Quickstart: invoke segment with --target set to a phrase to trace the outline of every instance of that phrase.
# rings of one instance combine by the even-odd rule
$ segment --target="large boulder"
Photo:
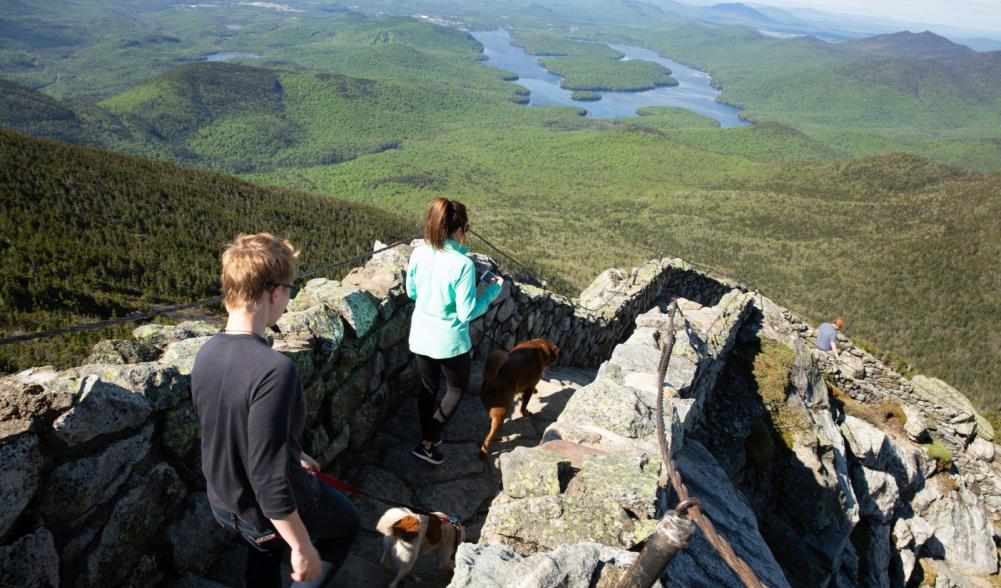
[[[106,364],[140,363],[154,361],[159,357],[161,352],[159,348],[146,342],[132,339],[115,339],[101,341],[94,345],[90,354],[84,363],[91,364],[99,363]]]
[[[23,434],[33,427],[50,422],[60,414],[71,407],[79,387],[76,382],[67,382],[52,368],[34,368],[5,378],[0,378],[0,440]]]
[[[335,352],[343,343],[345,334],[343,324],[340,317],[330,309],[322,305],[317,305],[298,311],[290,311],[283,314],[276,325],[284,338],[300,339],[312,342],[320,353],[325,357]]]
[[[25,434],[0,441],[0,538],[10,530],[34,495],[39,483],[40,456],[38,438],[32,434]]]
[[[44,527],[20,538],[8,545],[0,545],[0,586],[24,588],[55,588],[60,585],[59,560],[52,534]]]
[[[60,524],[72,524],[96,506],[109,502],[128,479],[134,465],[144,459],[149,454],[152,445],[153,425],[149,424],[137,435],[103,446],[97,453],[74,459],[56,466],[46,479],[40,502],[40,508],[47,521]]]
[[[585,542],[561,547],[551,552],[524,557],[507,547],[496,545],[480,545],[464,543],[459,546],[456,556],[456,569],[448,588],[610,588],[617,585],[625,572],[635,561],[638,554],[590,542]],[[654,585],[662,586],[659,581]]]
[[[161,349],[174,342],[196,337],[212,336],[221,330],[221,325],[202,321],[185,321],[176,325],[149,324],[140,326],[133,330],[133,337],[138,341]]]
[[[741,494],[733,489],[725,472],[703,445],[688,439],[677,458],[677,468],[690,493],[702,502],[704,511],[720,534],[766,585],[774,588],[790,586],[782,570],[760,532],[755,515]],[[679,553],[665,571],[664,577],[671,586],[740,587],[744,585],[712,545],[707,542],[701,532],[697,532],[692,538],[687,548]]]
[[[181,375],[190,375],[196,355],[201,348],[212,336],[201,336],[186,339],[171,343],[166,347],[160,362],[169,365],[175,366]]]
[[[76,400],[72,408],[57,418],[52,425],[56,437],[71,447],[91,440],[100,436],[135,428],[145,423],[152,411],[152,404],[146,397],[112,382],[106,381],[96,375],[90,375],[82,378],[71,378],[77,387]]]
[[[965,574],[998,574],[998,552],[993,540],[995,527],[975,495],[962,485],[955,490],[943,491],[938,484],[928,484],[912,499],[912,506],[916,514],[931,527],[935,540],[923,542],[925,549],[935,556],[942,558],[953,568]],[[916,529],[916,518],[909,521],[912,530]]]
[[[584,455],[582,469],[568,484],[565,493],[555,496],[534,496],[522,499],[494,500],[481,535],[483,541],[508,544],[524,555],[582,541],[593,541],[615,547],[630,548],[649,536],[657,522],[653,517],[656,507],[660,462],[651,460],[644,454]]]
[[[90,364],[64,371],[65,376],[81,379],[91,376],[97,376],[103,382],[120,387],[145,397],[156,411],[172,408],[189,395],[190,378],[180,373],[176,367],[155,363],[143,363],[122,365],[108,364]]]
[[[317,278],[309,281],[306,285],[289,304],[289,312],[300,312],[318,305],[324,305],[333,310],[345,320],[360,340],[368,335],[379,319],[378,308],[371,294],[357,287],[324,278]]]

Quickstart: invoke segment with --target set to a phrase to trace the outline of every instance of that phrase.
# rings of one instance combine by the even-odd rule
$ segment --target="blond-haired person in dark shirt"
[[[226,328],[206,342],[197,355],[192,371],[192,400],[202,426],[202,468],[213,513],[219,524],[238,532],[249,544],[246,573],[247,588],[281,586],[280,563],[286,547],[290,549],[293,586],[326,586],[346,558],[359,527],[357,511],[343,495],[321,484],[310,472],[319,466],[299,445],[305,421],[305,403],[297,369],[291,360],[270,348],[264,334],[282,316],[289,301],[298,252],[287,240],[265,233],[238,236],[222,255],[222,285],[228,317]]]

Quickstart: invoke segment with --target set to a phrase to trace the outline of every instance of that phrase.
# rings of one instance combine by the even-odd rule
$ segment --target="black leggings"
[[[468,385],[471,365],[471,351],[454,357],[443,359],[436,359],[415,353],[417,367],[421,381],[421,387],[418,399],[418,407],[423,441],[437,442],[444,427],[455,411]],[[440,377],[443,372],[446,380],[446,393],[440,402],[436,402]]]

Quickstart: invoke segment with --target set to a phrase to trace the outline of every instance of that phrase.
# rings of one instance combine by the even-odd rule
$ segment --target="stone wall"
[[[190,373],[197,350],[220,326],[199,322],[145,326],[136,328],[131,339],[101,342],[84,366],[60,371],[39,367],[0,380],[0,586],[106,585],[149,586],[164,578],[201,573],[233,538],[210,518],[199,461],[199,426],[190,401]],[[289,305],[273,336],[273,348],[294,360],[299,368],[309,411],[303,445],[324,467],[338,473],[348,465],[352,451],[366,443],[403,392],[416,386],[417,376],[407,344],[412,303],[405,295],[404,278],[409,246],[382,252],[340,281],[312,279]],[[636,315],[653,304],[665,284],[672,260],[655,260],[630,273],[609,269],[582,295],[581,304],[508,278],[500,297],[472,329],[477,355],[530,337],[547,336],[561,347],[561,364],[595,366],[608,357],[614,345],[631,330]],[[489,258],[475,257],[480,270],[497,267]]]
[[[579,585],[612,585],[633,560],[632,549],[647,536],[670,502],[658,485],[661,468],[655,433],[658,342],[667,330],[664,301],[677,297],[683,315],[675,325],[677,338],[665,382],[668,443],[683,478],[721,533],[769,586],[899,586],[934,581],[936,586],[990,586],[996,583],[997,565],[993,432],[962,395],[944,383],[920,377],[904,379],[842,336],[843,362],[813,349],[813,331],[801,318],[741,284],[715,279],[676,260],[666,265],[666,288],[659,306],[638,317],[631,336],[615,348],[593,383],[577,391],[537,447],[520,447],[500,457],[503,489],[491,506],[478,543],[460,546],[453,586],[471,586],[488,578],[510,579],[495,585],[519,585],[520,578],[539,580],[534,586],[562,586],[586,577]],[[751,416],[727,395],[734,383],[713,390],[735,340],[751,341],[761,337],[776,340],[795,350],[784,403],[790,447],[768,464],[747,462]],[[669,585],[743,586],[698,531],[667,569],[662,580]],[[944,470],[920,443],[933,434],[956,451],[955,465]],[[880,408],[888,399],[899,403],[908,418],[904,430],[883,423]],[[831,394],[828,379],[849,393],[859,405],[848,408]],[[707,436],[734,436],[717,454],[708,450]],[[735,483],[747,468],[753,469],[750,492]]]

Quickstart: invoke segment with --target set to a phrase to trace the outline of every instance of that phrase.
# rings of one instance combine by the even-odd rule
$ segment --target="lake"
[[[226,61],[234,59],[244,58],[253,59],[258,59],[262,57],[259,54],[250,52],[219,52],[204,56],[205,61],[214,62]]]
[[[599,92],[602,97],[600,101],[592,102],[573,101],[570,97],[573,92],[560,87],[561,77],[550,73],[538,63],[540,56],[527,55],[523,49],[512,44],[507,30],[470,32],[484,46],[485,64],[515,73],[519,78],[516,83],[530,90],[529,106],[567,105],[586,109],[588,118],[611,118],[623,116],[635,116],[638,108],[646,106],[666,106],[679,107],[717,120],[723,128],[746,126],[750,123],[739,118],[740,109],[715,100],[720,92],[711,85],[711,79],[708,74],[660,56],[653,51],[628,45],[608,44],[625,55],[624,60],[637,59],[659,63],[672,71],[671,76],[679,82],[679,86],[658,88],[639,92]]]

